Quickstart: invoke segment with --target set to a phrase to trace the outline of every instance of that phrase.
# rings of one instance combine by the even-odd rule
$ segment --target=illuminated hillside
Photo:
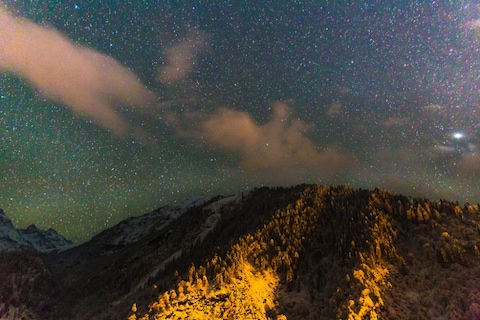
[[[384,191],[353,190],[346,187],[307,186],[302,188],[298,198],[283,208],[274,211],[268,221],[253,232],[246,233],[231,243],[228,250],[218,252],[199,265],[176,265],[181,271],[181,278],[175,270],[176,284],[165,290],[159,290],[158,299],[144,305],[136,303],[130,319],[335,319],[371,319],[438,318],[445,315],[449,318],[480,316],[479,248],[479,205],[461,207],[458,203],[444,201],[430,202],[425,199],[411,199]],[[278,192],[271,190],[257,190],[256,199],[268,211],[268,199]],[[246,210],[241,212],[248,221],[255,213]]]
[[[291,188],[258,188],[248,193],[193,202],[188,206],[164,207],[142,216],[131,218],[103,231],[89,242],[65,251],[48,253],[29,251],[3,253],[0,265],[0,282],[0,318],[65,319],[282,319],[475,319],[480,317],[480,213],[478,205],[410,198],[382,190],[356,190],[342,186],[299,185]]]

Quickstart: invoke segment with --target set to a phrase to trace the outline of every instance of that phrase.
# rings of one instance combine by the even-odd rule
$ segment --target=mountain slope
[[[133,294],[144,292],[144,288],[149,287],[155,277],[163,272],[166,264],[182,255],[182,253],[190,249],[194,242],[199,241],[212,224],[210,217],[214,215],[215,211],[203,209],[211,206],[222,208],[236,202],[236,197],[216,197],[208,201],[198,199],[189,201],[189,205],[183,204],[160,208],[143,216],[128,219],[111,228],[103,231],[88,242],[65,252],[45,256],[47,263],[58,278],[62,279],[63,287],[67,290],[59,309],[68,311],[66,315],[59,315],[58,319],[124,319],[131,305],[130,301]]]
[[[289,188],[258,188],[247,194],[213,198],[207,201],[193,201],[183,208],[164,207],[144,216],[129,219],[101,233],[85,244],[59,253],[16,252],[0,263],[1,277],[10,281],[0,282],[1,301],[0,318],[10,315],[24,315],[34,319],[247,319],[423,319],[480,319],[480,206],[447,201],[432,202],[425,199],[413,199],[381,190],[354,190],[348,187],[329,187],[314,185],[301,185]],[[17,269],[10,266],[19,264],[25,267]]]
[[[38,252],[34,251],[14,251],[10,252],[2,252],[0,260],[0,319],[54,319],[60,310],[57,308],[64,293],[61,280],[54,276]]]
[[[216,319],[235,318],[274,319],[278,318],[299,319],[371,319],[382,318],[393,319],[420,318],[451,319],[455,318],[474,319],[480,317],[479,213],[478,205],[461,207],[458,203],[444,201],[430,202],[425,199],[411,199],[380,190],[354,190],[344,187],[305,186],[297,200],[274,212],[269,221],[254,232],[243,236],[232,244],[227,252],[217,254],[198,266],[190,265],[180,281],[168,290],[163,290],[147,309],[140,303],[136,304],[131,318],[150,319],[195,318]]]

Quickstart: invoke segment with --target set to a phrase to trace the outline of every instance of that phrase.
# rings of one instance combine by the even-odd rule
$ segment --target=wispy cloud
[[[410,122],[410,118],[408,117],[389,117],[388,119],[381,122],[381,125],[386,127],[388,128],[394,126],[402,126],[406,125]]]
[[[191,30],[185,39],[164,50],[165,61],[165,65],[159,68],[157,78],[160,81],[168,85],[171,85],[182,80],[190,73],[196,62],[196,55],[204,49],[206,45],[206,38],[205,34],[197,30]]]
[[[204,120],[200,125],[198,135],[207,144],[238,154],[241,158],[241,168],[248,171],[266,170],[278,175],[278,170],[298,170],[309,169],[311,175],[316,175],[320,177],[329,177],[339,170],[348,167],[351,160],[350,156],[345,155],[334,149],[326,149],[320,150],[306,134],[311,126],[307,123],[299,119],[292,119],[287,105],[281,102],[273,104],[273,114],[271,120],[264,124],[257,124],[249,114],[224,108],[219,109]]]
[[[129,124],[115,108],[117,106],[128,106],[132,107],[146,105],[154,101],[155,97],[139,80],[135,74],[111,57],[88,48],[77,45],[55,29],[38,25],[26,19],[13,16],[6,11],[0,8],[0,69],[12,72],[26,79],[45,97],[69,107],[74,113],[93,120],[98,124],[110,130],[117,135],[121,136],[131,132],[141,132],[141,130],[132,128]]]
[[[471,153],[463,156],[462,157],[458,164],[457,170],[460,177],[464,179],[469,178],[473,178],[478,179],[480,176],[480,153]]]
[[[469,20],[466,24],[467,27],[471,29],[477,30],[480,29],[480,19],[471,19],[473,20]]]
[[[329,107],[326,113],[327,116],[334,116],[339,114],[343,108],[341,104],[338,102],[333,102]]]

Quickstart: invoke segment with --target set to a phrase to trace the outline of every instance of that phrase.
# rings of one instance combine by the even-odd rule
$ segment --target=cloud
[[[206,45],[206,39],[205,34],[195,29],[188,34],[187,38],[166,49],[164,53],[165,57],[165,65],[158,70],[157,79],[166,84],[171,85],[184,79],[189,74],[196,62],[196,55],[204,49]]]
[[[300,119],[292,119],[286,103],[274,103],[273,108],[273,114],[271,119],[268,123],[261,125],[257,124],[248,113],[222,108],[204,119],[197,134],[207,144],[237,153],[241,158],[241,168],[250,171],[267,170],[277,175],[281,175],[288,170],[300,171],[307,169],[320,177],[329,177],[335,174],[338,170],[347,168],[352,158],[333,149],[327,149],[320,151],[315,145],[305,134],[311,126]]]
[[[439,113],[445,110],[445,107],[439,104],[428,104],[423,107],[424,110],[429,111],[435,112]]]
[[[480,176],[480,153],[470,153],[463,156],[457,165],[457,171],[459,176],[463,179],[473,178],[478,179]]]
[[[352,93],[352,90],[349,88],[345,86],[340,86],[337,90],[337,92],[341,95],[347,95]]]
[[[379,188],[388,189],[394,192],[414,197],[424,197],[432,199],[444,199],[466,201],[478,198],[478,179],[480,175],[480,157],[474,153],[456,158],[445,157],[441,159],[432,159],[432,154],[421,146],[404,144],[398,147],[386,144],[377,150],[371,150],[371,157],[366,161],[357,164],[355,169],[350,171],[351,184],[363,188]]]
[[[115,106],[141,106],[146,105],[154,101],[155,97],[138,79],[134,73],[112,58],[94,50],[76,45],[58,31],[52,28],[40,26],[26,19],[14,17],[4,10],[0,8],[0,69],[12,72],[28,80],[44,97],[63,104],[69,108],[76,114],[93,120],[98,124],[110,130],[117,135],[122,136],[133,130],[120,113],[115,110]],[[133,129],[134,132],[141,132],[141,129]]]
[[[469,20],[466,24],[467,28],[476,30],[479,29],[480,29],[480,19],[473,19]]]
[[[409,122],[410,124],[410,118],[408,117],[390,117],[382,122],[381,121],[381,125],[386,127],[399,126],[403,126],[408,124]]]
[[[333,116],[337,115],[341,112],[342,108],[343,108],[341,104],[337,102],[333,102],[329,107],[326,113],[328,117],[329,116]]]

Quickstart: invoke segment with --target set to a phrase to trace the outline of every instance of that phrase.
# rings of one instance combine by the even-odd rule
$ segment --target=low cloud
[[[204,49],[206,45],[206,39],[205,34],[197,30],[189,32],[187,38],[166,49],[164,53],[165,57],[165,65],[158,70],[157,80],[158,80],[168,85],[171,85],[182,80],[190,73],[196,62],[196,55]]]
[[[386,127],[388,128],[394,126],[402,126],[406,125],[410,123],[410,118],[408,117],[389,117],[388,119],[381,122],[381,125]]]
[[[155,100],[155,96],[141,83],[136,75],[113,58],[88,48],[82,47],[75,44],[55,29],[38,25],[26,19],[15,17],[0,8],[0,69],[11,72],[26,79],[46,98],[65,105],[76,114],[93,120],[98,124],[118,135],[122,136],[130,132],[141,132],[141,129],[132,128],[115,108],[117,106],[127,106],[131,107],[147,105]]]
[[[329,177],[339,170],[348,167],[352,158],[332,149],[319,150],[311,140],[305,135],[311,126],[300,119],[292,119],[287,105],[283,103],[274,103],[273,108],[273,114],[271,119],[268,123],[261,125],[257,124],[248,113],[223,108],[218,110],[203,121],[200,125],[200,132],[197,133],[205,143],[236,153],[241,157],[241,168],[248,171],[267,170],[274,170],[274,174],[283,175],[283,169],[294,170],[308,169],[311,176],[316,174],[320,177]]]
[[[468,153],[470,154],[463,155],[461,159],[457,165],[457,171],[459,176],[463,179],[473,178],[478,179],[480,176],[480,153]]]
[[[478,198],[477,186],[480,175],[480,157],[474,153],[454,159],[448,156],[437,158],[432,158],[433,154],[419,146],[404,144],[400,147],[385,146],[372,153],[370,159],[358,164],[351,177],[355,181],[353,185],[364,188],[379,188],[388,189],[394,192],[414,197],[426,197],[432,200],[439,199],[466,201]]]

